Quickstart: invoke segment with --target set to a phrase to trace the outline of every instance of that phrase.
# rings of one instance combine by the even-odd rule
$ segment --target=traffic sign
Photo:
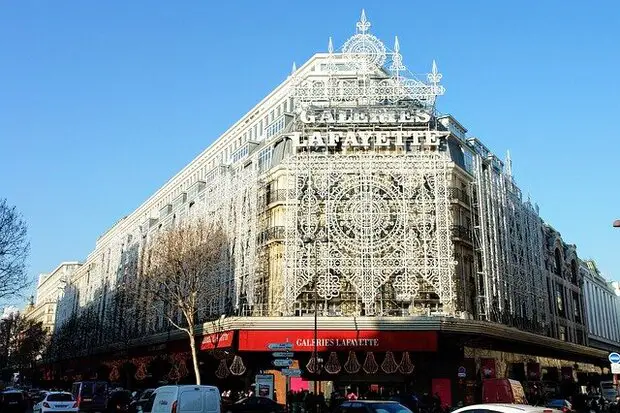
[[[271,343],[268,345],[268,349],[273,351],[284,350],[291,350],[294,344],[287,342],[285,343]]]
[[[611,364],[620,364],[620,354],[616,352],[613,352],[609,354],[608,358]]]
[[[301,371],[300,369],[296,369],[286,368],[281,370],[282,374],[286,376],[301,376]]]
[[[283,351],[285,352],[273,352],[272,354],[274,358],[292,358],[294,354],[293,352]]]
[[[276,367],[289,367],[293,364],[293,360],[289,359],[276,359],[272,361],[272,364]]]
[[[611,366],[611,373],[615,375],[618,374],[620,374],[620,364],[616,363],[612,363]]]
[[[466,368],[462,366],[461,365],[458,369],[458,373],[457,373],[459,378],[465,378],[466,376]]]

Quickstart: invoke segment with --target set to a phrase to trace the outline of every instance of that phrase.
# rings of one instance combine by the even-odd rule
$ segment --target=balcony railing
[[[451,230],[453,238],[457,238],[468,242],[472,242],[472,231],[466,227],[458,225],[451,226]]]
[[[259,196],[258,201],[258,208],[264,208],[269,205],[275,202],[281,202],[286,200],[292,195],[288,192],[293,192],[286,189],[280,189],[276,190],[273,190],[266,192]]]
[[[451,200],[457,200],[467,205],[470,205],[470,198],[468,194],[463,189],[455,187],[451,187],[449,188],[448,189],[448,194]]]
[[[285,232],[285,228],[281,226],[273,227],[259,233],[257,237],[257,244],[261,245],[271,241],[284,239]]]

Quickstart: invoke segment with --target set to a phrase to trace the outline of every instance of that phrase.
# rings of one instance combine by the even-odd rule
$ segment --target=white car
[[[504,404],[489,403],[485,404],[472,405],[455,410],[451,413],[563,413],[559,410],[538,406],[511,404]]]
[[[78,413],[78,404],[71,393],[63,392],[50,392],[38,403],[33,406],[33,413]]]

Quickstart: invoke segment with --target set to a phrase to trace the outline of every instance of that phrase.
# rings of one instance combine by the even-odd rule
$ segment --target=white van
[[[155,398],[153,404],[151,413],[221,413],[221,402],[220,393],[217,387],[200,385],[180,385],[176,386],[164,386],[160,387],[155,390]]]

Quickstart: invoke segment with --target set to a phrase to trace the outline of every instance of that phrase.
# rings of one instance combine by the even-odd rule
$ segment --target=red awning
[[[389,331],[367,330],[358,331],[354,330],[319,330],[317,334],[316,347],[318,351],[356,350],[365,351],[419,351],[432,352],[437,351],[437,333],[433,331]],[[315,350],[315,334],[313,330],[239,330],[239,351],[269,351],[268,345],[288,342],[292,343],[292,351],[303,351],[310,352]]]
[[[223,331],[225,332],[213,333],[205,335],[204,334],[201,344],[200,348],[202,351],[218,349],[228,348],[232,347],[234,335],[235,331]]]

